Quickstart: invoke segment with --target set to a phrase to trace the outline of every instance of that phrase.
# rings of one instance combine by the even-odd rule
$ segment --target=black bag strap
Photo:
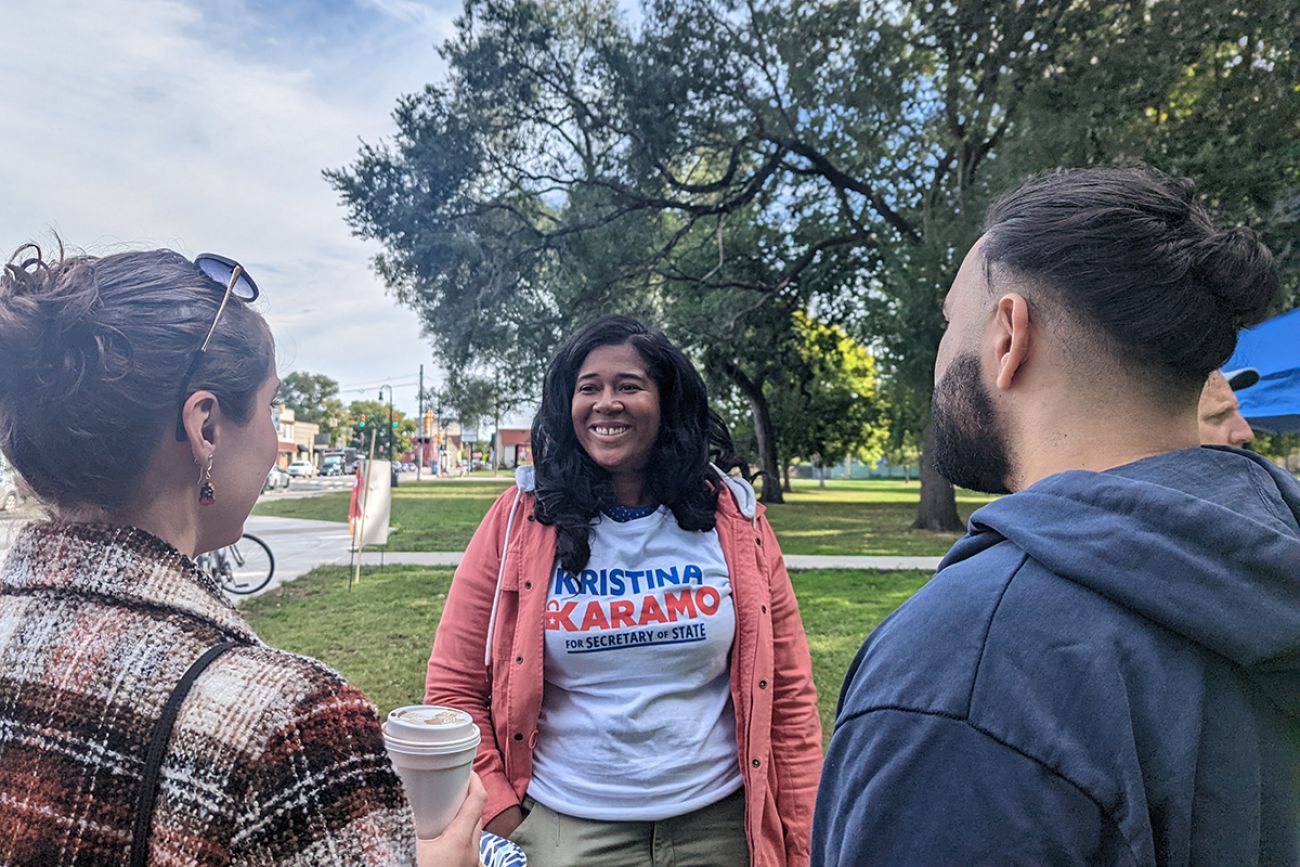
[[[160,770],[173,727],[183,702],[197,678],[218,657],[241,642],[231,639],[211,647],[190,666],[173,690],[154,727],[148,749],[135,822],[130,862],[133,867],[145,867],[148,856],[148,841],[159,784]]]

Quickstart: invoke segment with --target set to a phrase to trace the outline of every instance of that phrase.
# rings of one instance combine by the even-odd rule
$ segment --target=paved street
[[[262,495],[258,502],[302,498],[351,489],[355,478],[350,476],[321,477],[312,479],[298,478],[291,479],[290,484],[287,489],[273,491]]]
[[[277,500],[304,498],[342,491],[350,491],[354,483],[354,475],[310,478],[294,478],[287,489],[262,494],[258,502],[273,502]],[[417,474],[413,472],[398,473],[399,485],[417,482]],[[432,478],[427,469],[422,474],[422,478],[427,481]]]

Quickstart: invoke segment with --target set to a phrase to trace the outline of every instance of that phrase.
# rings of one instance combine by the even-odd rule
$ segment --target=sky
[[[340,383],[344,401],[376,397],[381,383],[393,384],[397,407],[414,412],[418,369],[424,363],[427,387],[437,385],[437,369],[415,313],[396,305],[369,264],[379,246],[352,236],[336,194],[320,173],[353,162],[362,140],[373,144],[392,134],[391,112],[398,98],[444,76],[446,67],[434,48],[452,34],[458,0],[0,0],[0,32],[7,34],[0,56],[0,243],[5,255],[29,240],[48,248],[54,230],[66,244],[96,256],[131,249],[169,247],[191,258],[201,252],[218,252],[243,263],[263,290],[258,305],[277,337],[279,372],[324,373]]]

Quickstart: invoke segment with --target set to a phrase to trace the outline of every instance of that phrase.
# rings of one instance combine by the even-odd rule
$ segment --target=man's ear
[[[182,422],[194,460],[200,466],[205,466],[209,456],[214,452],[217,444],[217,422],[220,415],[219,399],[211,391],[201,390],[193,393],[186,400],[182,408]]]
[[[998,388],[1005,390],[1011,388],[1028,359],[1031,350],[1030,331],[1030,311],[1028,302],[1020,293],[1008,292],[998,299],[993,320],[994,336],[994,359],[996,374],[995,383]]]

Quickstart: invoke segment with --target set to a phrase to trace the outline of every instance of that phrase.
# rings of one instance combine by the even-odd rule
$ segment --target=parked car
[[[263,493],[288,489],[290,481],[290,475],[284,470],[277,465],[272,467],[268,474],[266,482],[263,489]]]
[[[316,476],[317,472],[315,465],[306,460],[300,460],[290,463],[287,469],[288,475],[295,478],[312,478]]]

